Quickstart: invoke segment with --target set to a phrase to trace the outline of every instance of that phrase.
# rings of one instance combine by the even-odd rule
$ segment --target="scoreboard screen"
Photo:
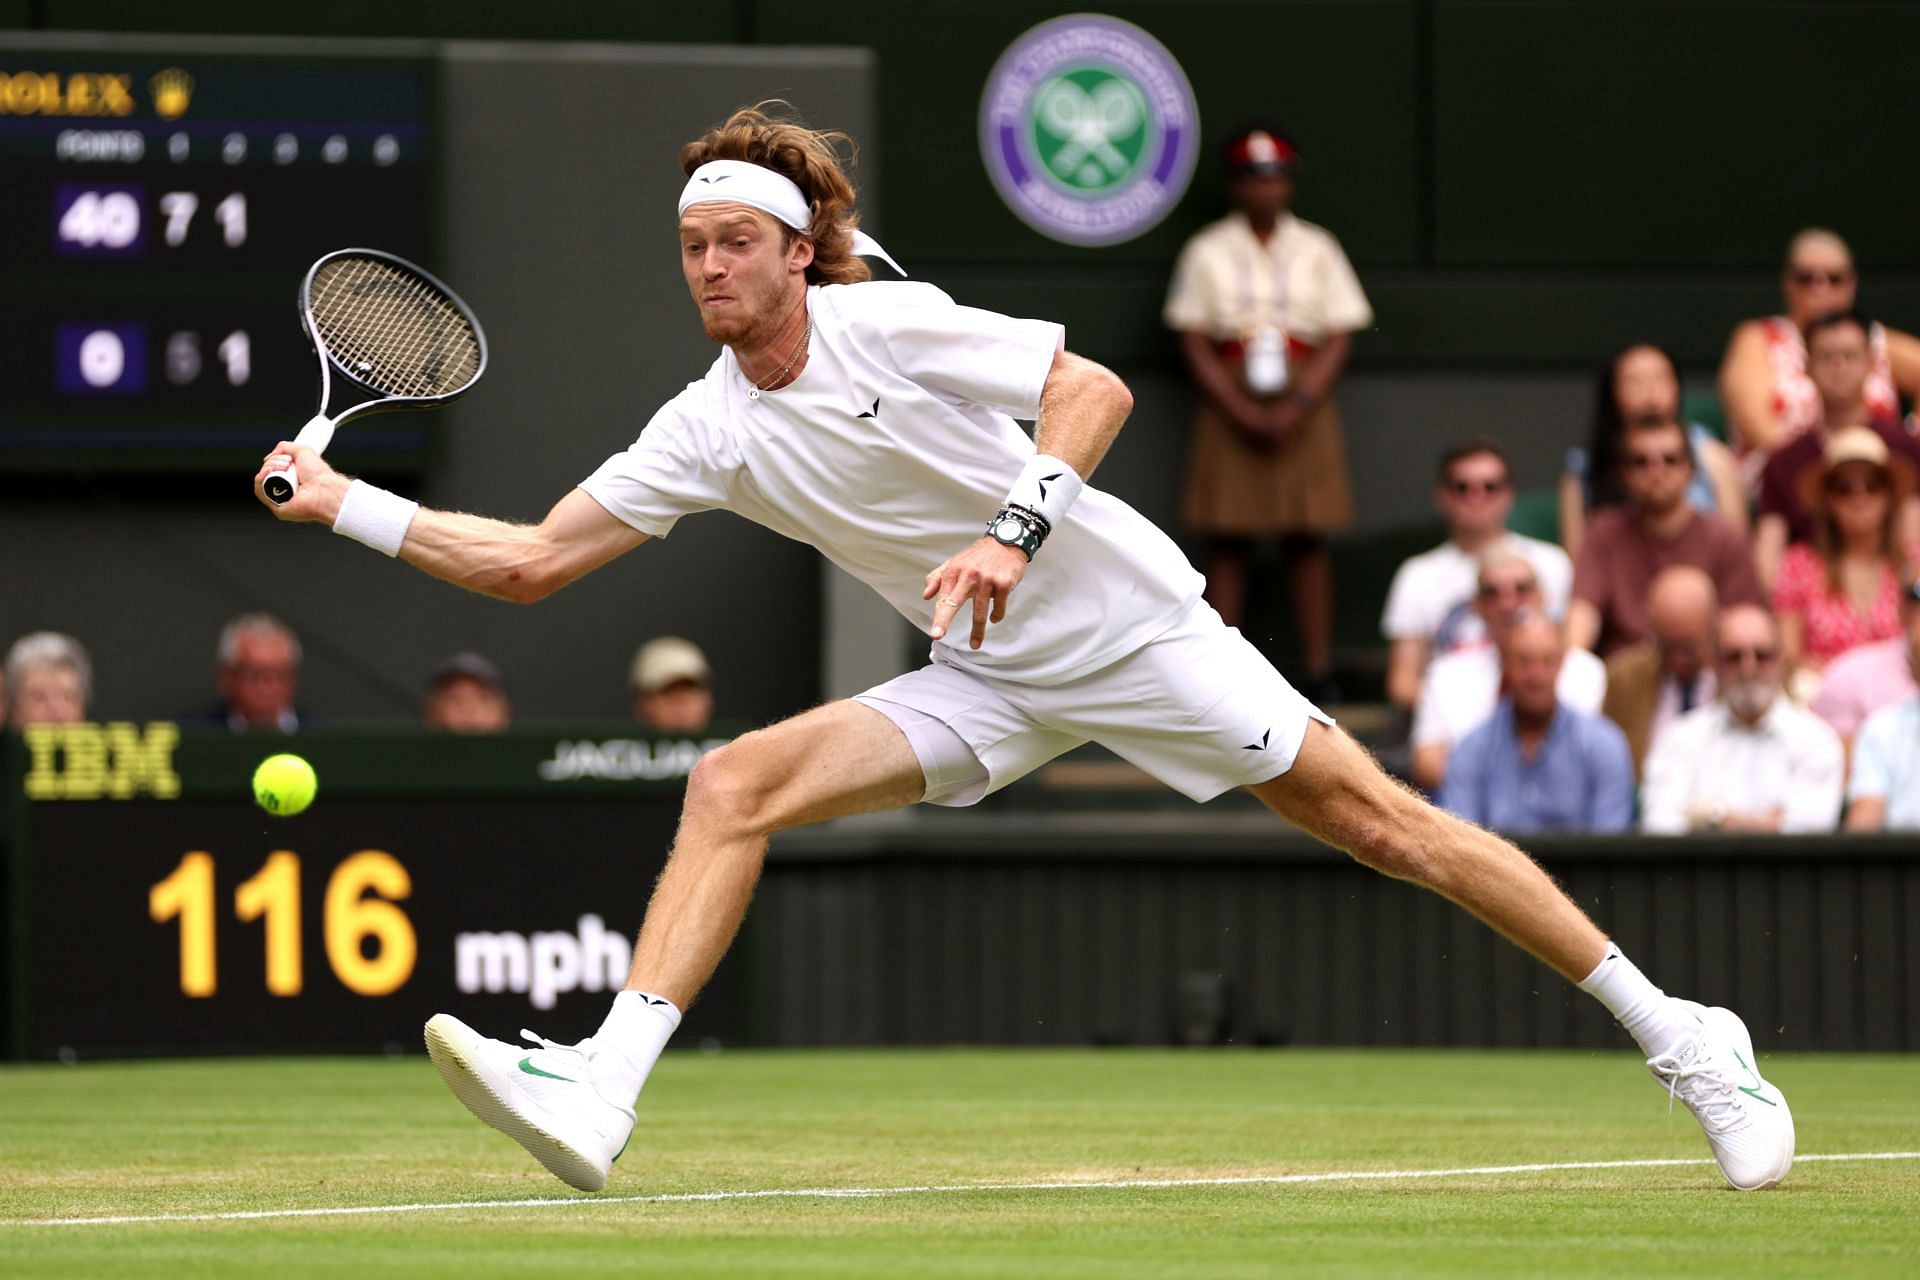
[[[298,324],[294,296],[310,262],[327,251],[352,246],[385,249],[434,267],[436,61],[426,53],[344,52],[313,55],[244,53],[233,45],[14,43],[0,35],[0,340],[0,474],[53,470],[213,469],[253,464],[276,440],[289,437],[314,412],[318,369]],[[341,437],[340,457],[356,464],[404,468],[424,462],[432,442],[430,417],[377,417]]]

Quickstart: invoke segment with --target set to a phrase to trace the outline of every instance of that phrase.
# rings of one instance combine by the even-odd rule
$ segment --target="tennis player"
[[[643,920],[629,980],[596,1035],[570,1046],[527,1035],[533,1049],[483,1037],[446,1014],[426,1025],[432,1060],[460,1100],[577,1189],[599,1190],[635,1125],[634,1105],[651,1067],[738,930],[774,831],[918,802],[968,806],[1082,742],[1095,740],[1199,802],[1241,786],[1288,821],[1380,871],[1442,893],[1602,1002],[1646,1051],[1653,1074],[1697,1115],[1727,1181],[1744,1190],[1776,1185],[1790,1168],[1795,1134],[1785,1098],[1760,1076],[1748,1031],[1736,1014],[1664,995],[1520,849],[1432,807],[1395,782],[1201,599],[1202,581],[1169,538],[1123,502],[1086,484],[1130,412],[1131,396],[1118,376],[1065,349],[1060,325],[967,308],[924,282],[873,282],[863,256],[886,256],[857,226],[853,189],[839,159],[849,140],[748,108],[683,148],[677,243],[685,281],[718,359],[536,526],[430,509],[331,469],[319,454],[282,442],[255,479],[293,459],[304,482],[278,518],[319,523],[466,589],[517,602],[535,602],[700,511],[725,508],[819,549],[931,635],[930,662],[866,692],[746,735],[704,758],[689,780],[678,837]],[[1014,420],[1036,420],[1032,440]]]

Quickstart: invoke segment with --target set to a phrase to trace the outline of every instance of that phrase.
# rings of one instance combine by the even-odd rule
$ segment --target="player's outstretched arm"
[[[392,547],[383,547],[431,575],[477,593],[516,603],[535,602],[647,540],[647,536],[617,519],[581,490],[573,490],[561,499],[539,525],[519,524],[476,515],[417,507],[391,534]],[[283,521],[320,523],[345,532],[339,516],[354,482],[331,468],[319,453],[284,442],[265,461],[255,478],[256,496]],[[283,464],[290,456],[303,480],[292,501],[275,507],[261,490],[266,474]],[[375,489],[380,499],[373,507],[376,525],[384,505],[413,506]]]
[[[523,525],[470,514],[421,508],[410,525],[399,555],[425,572],[475,592],[516,603],[534,603],[647,540],[648,536],[619,521],[582,490],[575,489],[563,496],[539,525]]]

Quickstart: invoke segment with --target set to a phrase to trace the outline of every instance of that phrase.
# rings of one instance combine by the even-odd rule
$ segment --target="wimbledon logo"
[[[981,104],[981,145],[987,170],[1002,198],[1023,221],[1054,240],[1087,247],[1131,240],[1159,222],[1185,192],[1194,166],[1198,140],[1198,115],[1192,89],[1178,63],[1155,39],[1134,25],[1106,16],[1082,14],[1058,18],[1029,30],[1002,54],[988,80]]]

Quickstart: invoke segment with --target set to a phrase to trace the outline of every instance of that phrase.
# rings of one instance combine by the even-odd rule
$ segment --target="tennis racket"
[[[320,365],[319,411],[297,434],[294,443],[323,453],[337,428],[350,419],[378,412],[438,407],[466,393],[486,371],[487,341],[472,311],[445,284],[413,263],[381,251],[354,248],[330,252],[313,264],[299,288],[298,305],[304,329]],[[265,495],[278,506],[291,500],[299,486],[293,465],[269,473],[262,482]],[[336,391],[365,392],[371,397],[329,414]]]

